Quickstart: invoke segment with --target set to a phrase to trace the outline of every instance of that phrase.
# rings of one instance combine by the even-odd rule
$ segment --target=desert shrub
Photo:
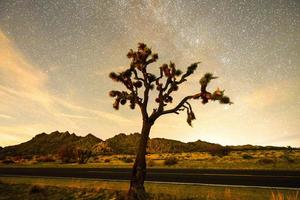
[[[6,159],[6,155],[2,154],[0,154],[0,160],[5,160]]]
[[[63,163],[69,163],[74,162],[75,159],[76,161],[76,157],[75,148],[73,146],[69,145],[65,145],[61,147],[58,151],[58,156]]]
[[[285,155],[281,156],[281,158],[289,163],[293,163],[296,161],[287,154],[283,154]]]
[[[213,146],[208,149],[208,153],[213,156],[217,156],[221,157],[229,155],[230,151],[231,150],[227,147],[217,146]]]
[[[253,156],[248,154],[243,154],[242,157],[244,159],[253,159]]]
[[[55,161],[53,157],[51,156],[41,156],[37,158],[36,157],[36,161],[41,162],[54,162]]]
[[[32,185],[29,189],[29,194],[34,194],[43,192],[43,188],[37,185]]]
[[[191,157],[191,156],[192,155],[188,154],[185,156],[187,159]]]
[[[288,146],[287,150],[284,151],[283,155],[280,156],[281,160],[282,158],[283,160],[288,162],[289,163],[294,163],[295,162],[295,158],[294,160],[291,156],[293,150],[292,147]]]
[[[110,161],[110,159],[105,159],[104,161],[105,163],[109,163]]]
[[[155,161],[151,159],[149,159],[147,163],[147,164],[149,167],[153,167],[155,165]]]
[[[87,149],[84,149],[76,148],[75,153],[77,158],[77,162],[80,164],[84,164],[87,163],[87,162],[91,156],[92,155],[92,151]]]
[[[31,160],[33,157],[33,155],[27,154],[29,155],[25,155],[21,156],[24,158],[22,159]]]
[[[133,161],[134,160],[130,157],[123,157],[119,160],[121,160],[126,163],[132,163]]]
[[[98,156],[95,155],[91,158],[89,159],[92,159],[92,162],[96,162],[100,160],[99,159]]]
[[[175,157],[171,157],[167,158],[164,162],[164,165],[168,165],[169,166],[174,165],[178,163],[178,159]]]
[[[272,159],[268,158],[262,158],[258,160],[258,163],[261,164],[273,164],[276,162]]]
[[[289,152],[289,153],[293,151],[293,148],[291,146],[287,146],[287,152]]]
[[[4,164],[14,164],[15,162],[11,159],[6,159],[1,162]]]
[[[22,161],[23,159],[23,157],[19,155],[18,156],[14,156],[13,159],[13,160],[19,162],[17,161]]]
[[[198,158],[194,160],[198,161],[203,161],[208,159],[206,158]]]

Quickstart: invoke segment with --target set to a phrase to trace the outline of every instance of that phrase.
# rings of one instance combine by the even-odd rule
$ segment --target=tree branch
[[[149,97],[150,85],[150,83],[148,83],[147,78],[147,72],[146,68],[144,68],[145,70],[143,71],[144,83],[145,88],[144,93],[143,104],[142,102],[141,109],[143,117],[143,120],[148,120],[148,114],[147,109]]]
[[[145,80],[144,79],[139,77],[137,72],[136,69],[133,68],[132,70],[134,74],[136,80],[138,80],[144,82]]]
[[[183,105],[184,107],[184,105],[188,100],[192,99],[195,95],[189,95],[191,96],[187,96],[182,99],[178,105],[171,109],[163,111],[159,113],[158,114],[157,118],[163,115],[171,113],[176,113]]]

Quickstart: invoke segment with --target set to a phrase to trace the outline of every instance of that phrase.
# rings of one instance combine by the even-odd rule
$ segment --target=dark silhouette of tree
[[[208,153],[213,156],[217,156],[221,157],[229,155],[230,151],[230,148],[221,146],[222,145],[215,145],[217,146],[213,146],[209,148],[208,149]]]
[[[79,164],[83,164],[87,163],[87,162],[92,155],[92,151],[88,149],[84,149],[79,147],[74,146],[74,145],[73,145],[68,144],[64,145],[60,148],[59,149],[57,153],[59,158],[63,163],[67,163],[76,162]]]
[[[75,148],[77,149],[75,151],[77,159],[77,163],[82,164],[88,163],[87,162],[91,156],[92,155],[92,151],[88,149]]]
[[[111,72],[109,77],[115,81],[122,83],[126,88],[126,90],[113,90],[108,94],[115,99],[113,106],[117,111],[120,106],[128,103],[131,109],[139,108],[141,112],[143,121],[142,125],[141,136],[139,143],[135,161],[133,167],[132,174],[128,196],[129,199],[145,199],[146,195],[144,186],[144,182],[146,177],[146,158],[145,160],[147,142],[151,128],[157,119],[164,115],[173,113],[178,114],[181,112],[185,111],[187,115],[187,122],[191,127],[192,123],[196,118],[189,100],[201,100],[204,105],[210,101],[218,101],[222,104],[231,104],[230,98],[224,95],[224,91],[218,89],[212,93],[207,91],[207,86],[212,80],[218,78],[210,73],[206,73],[200,80],[200,84],[199,91],[194,94],[188,95],[181,99],[178,104],[171,108],[168,108],[173,101],[173,93],[177,92],[180,85],[187,81],[188,77],[193,74],[200,62],[192,63],[183,73],[181,70],[177,69],[174,63],[164,64],[159,68],[159,75],[157,76],[152,73],[150,73],[148,69],[149,65],[157,61],[158,57],[158,53],[152,53],[152,50],[143,43],[139,43],[137,51],[130,49],[127,56],[131,61],[130,66],[124,71],[119,73]],[[149,93],[156,91],[157,97],[155,100],[156,104],[155,108],[149,113]]]
[[[70,163],[74,161],[75,159],[76,161],[76,155],[74,150],[74,146],[67,144],[62,146],[61,146],[58,151],[58,156],[60,160],[64,163]]]

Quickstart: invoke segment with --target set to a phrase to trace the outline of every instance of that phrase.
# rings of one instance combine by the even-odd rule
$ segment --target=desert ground
[[[124,199],[124,196],[128,188],[128,182],[120,182],[102,181],[78,179],[37,178],[4,177],[0,177],[0,193],[3,194],[0,198],[1,200],[8,199],[49,199],[53,200],[60,199],[86,199],[90,200],[97,199]],[[285,199],[292,200],[296,200],[300,198],[299,190],[291,190],[281,189],[241,187],[193,185],[167,184],[168,183],[151,183],[147,182],[145,186],[148,192],[149,199],[158,200],[174,199],[199,200],[215,200],[219,199],[228,200],[263,200],[267,199],[276,200],[281,200]]]
[[[233,151],[225,156],[214,156],[207,152],[187,153],[172,153],[150,154],[147,155],[147,159],[148,167],[157,168],[188,168],[211,169],[255,169],[274,170],[278,169],[289,170],[300,170],[300,150],[294,150],[290,152],[286,150],[245,150],[243,151]],[[30,157],[26,156],[9,157],[1,161],[0,167],[64,167],[92,167],[90,168],[99,167],[127,167],[125,168],[131,167],[134,160],[134,155],[118,154],[120,155],[100,155],[91,157],[86,164],[68,163],[63,163],[55,156],[50,155],[46,156],[34,156]]]
[[[274,171],[279,170],[296,171],[300,171],[300,150],[294,150],[290,152],[285,150],[250,150],[246,151],[232,151],[228,155],[222,156],[212,155],[208,152],[188,153],[173,153],[147,154],[147,161],[149,169],[193,169],[246,170],[259,170]],[[11,176],[0,176],[0,193],[3,194],[0,199],[88,199],[124,199],[129,183],[128,181],[114,180],[115,181],[78,178],[33,177]],[[249,199],[266,199],[279,200],[284,199],[295,200],[300,198],[299,188],[250,187],[196,184],[164,183],[147,182],[146,187],[149,199],[207,199],[211,200],[220,199],[241,199],[245,200]],[[119,155],[100,155],[91,157],[86,164],[68,163],[63,163],[54,156],[50,155],[46,156],[20,157],[9,157],[2,161],[0,167],[5,168],[57,168],[58,171],[65,168],[129,168],[133,165],[134,156],[121,154]]]

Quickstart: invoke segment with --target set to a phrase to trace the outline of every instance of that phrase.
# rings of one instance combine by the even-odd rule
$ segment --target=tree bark
[[[128,193],[128,199],[133,200],[145,200],[146,198],[146,192],[144,187],[144,183],[146,176],[146,157],[145,159],[146,153],[146,149],[150,131],[152,125],[148,122],[144,121],[141,133],[141,136],[135,161],[133,166],[131,179],[130,186]]]

